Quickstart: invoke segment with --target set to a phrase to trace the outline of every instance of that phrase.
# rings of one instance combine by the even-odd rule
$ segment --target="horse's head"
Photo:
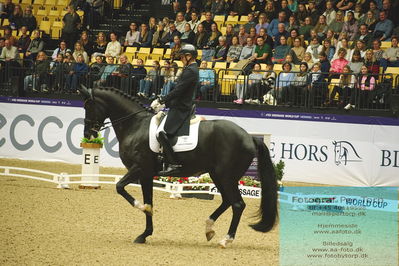
[[[341,164],[341,142],[332,141],[334,142],[332,142],[334,146],[334,160],[336,165],[337,165]]]
[[[94,97],[91,89],[88,89],[84,86],[82,84],[79,90],[84,99],[85,118],[84,121],[84,138],[98,138],[98,133],[103,125],[104,125],[105,115],[103,111]]]

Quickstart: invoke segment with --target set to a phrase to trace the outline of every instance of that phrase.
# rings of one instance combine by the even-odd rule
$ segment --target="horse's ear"
[[[333,141],[332,144],[335,145],[336,145],[336,141]]]
[[[79,91],[83,96],[85,100],[89,99],[93,99],[92,90],[93,89],[88,89],[87,87],[82,84],[80,84]]]

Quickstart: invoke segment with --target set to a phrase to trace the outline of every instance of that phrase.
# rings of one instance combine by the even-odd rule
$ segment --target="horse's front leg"
[[[140,176],[140,181],[142,189],[144,204],[146,206],[147,206],[151,207],[147,209],[150,211],[145,211],[146,219],[146,227],[144,232],[136,238],[134,242],[137,243],[145,243],[147,237],[151,235],[152,235],[153,231],[152,208],[153,204],[153,176],[148,174],[147,174]]]
[[[151,203],[146,203],[146,199],[143,200],[145,200],[144,204],[143,204],[137,200],[126,191],[125,188],[127,185],[137,180],[142,173],[143,172],[139,169],[141,168],[131,167],[128,172],[116,185],[116,187],[117,193],[124,197],[132,206],[139,209],[145,213],[147,217],[150,217],[151,232],[152,234],[152,217],[151,219],[152,213],[152,190],[151,193]],[[140,243],[144,243],[145,241],[145,236],[144,238],[144,242],[142,241],[137,241],[138,239],[135,240],[135,242]],[[147,218],[147,224],[149,219]]]

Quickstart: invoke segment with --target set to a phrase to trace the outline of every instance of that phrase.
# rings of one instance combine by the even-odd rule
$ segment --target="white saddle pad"
[[[190,124],[189,136],[182,136],[178,137],[176,144],[172,147],[175,152],[181,152],[190,151],[196,148],[198,141],[198,134],[200,122],[195,122],[197,123]],[[164,125],[167,117],[164,118],[158,128],[158,119],[156,115],[154,115],[151,120],[150,124],[149,133],[149,145],[151,150],[156,153],[160,153],[160,145],[156,137],[160,131],[163,131]]]

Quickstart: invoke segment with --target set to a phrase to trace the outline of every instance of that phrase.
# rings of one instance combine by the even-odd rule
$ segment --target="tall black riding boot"
[[[158,140],[160,143],[163,149],[163,154],[166,159],[167,164],[168,162],[168,167],[163,169],[163,171],[160,171],[159,174],[161,176],[172,176],[179,173],[182,166],[179,163],[175,153],[173,149],[165,132],[160,132],[158,136]]]

